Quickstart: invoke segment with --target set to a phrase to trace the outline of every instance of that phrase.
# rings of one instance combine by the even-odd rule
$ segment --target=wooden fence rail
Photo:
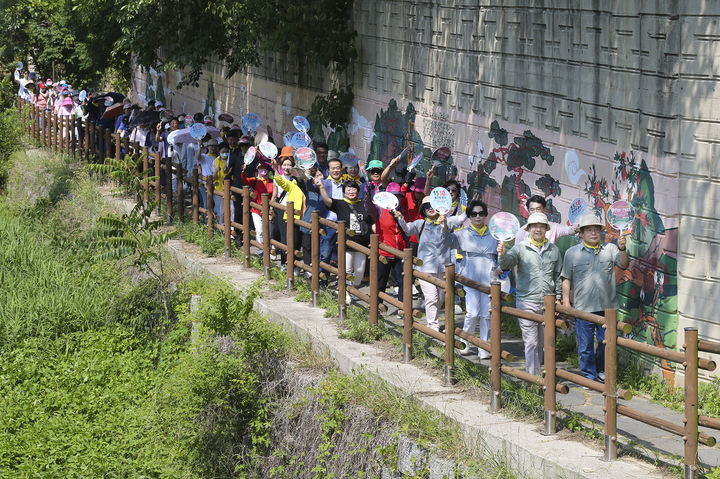
[[[371,235],[369,248],[356,243],[342,221],[335,222],[322,218],[313,210],[309,223],[295,218],[296,210],[291,202],[285,205],[269,201],[267,195],[252,201],[249,187],[234,188],[226,178],[221,191],[214,190],[215,178],[202,176],[198,167],[186,173],[180,165],[101,127],[70,117],[59,117],[18,99],[17,107],[29,135],[41,146],[84,161],[99,162],[110,156],[120,161],[123,155],[132,155],[141,160],[139,174],[144,175],[151,171],[157,180],[146,185],[143,202],[153,193],[161,214],[161,201],[165,200],[165,215],[169,221],[185,222],[186,206],[191,209],[190,220],[194,223],[206,222],[208,234],[212,238],[215,229],[221,230],[224,238],[225,254],[229,255],[233,238],[241,241],[245,267],[249,267],[252,246],[260,250],[265,276],[270,278],[271,246],[287,253],[287,288],[293,288],[295,266],[311,274],[312,304],[317,307],[321,279],[335,274],[338,278],[337,297],[340,318],[346,315],[345,293],[351,293],[368,305],[370,324],[377,324],[380,311],[387,311],[386,303],[396,306],[402,314],[402,358],[406,363],[412,359],[412,332],[416,331],[431,337],[444,345],[444,378],[447,385],[454,384],[455,349],[462,346],[458,338],[490,353],[490,410],[495,413],[502,409],[502,373],[542,387],[544,400],[544,434],[551,435],[556,433],[556,393],[567,394],[567,385],[558,383],[558,379],[599,391],[605,396],[604,447],[605,458],[611,460],[617,458],[617,413],[683,437],[685,445],[684,457],[685,477],[697,477],[697,443],[713,446],[716,441],[714,437],[698,432],[698,425],[720,430],[720,419],[698,415],[698,369],[715,370],[715,362],[698,356],[699,351],[720,354],[720,342],[699,340],[697,328],[685,328],[682,351],[671,351],[617,335],[630,332],[630,325],[617,321],[617,310],[607,309],[603,317],[563,306],[551,294],[545,297],[543,314],[533,314],[504,304],[499,281],[486,286],[456,273],[454,264],[447,265],[442,280],[416,270],[412,266],[422,264],[409,247],[401,251],[379,244],[378,234]],[[617,388],[617,352],[619,347],[679,363],[684,369],[685,413],[683,424],[678,425],[617,403],[618,398],[628,400],[632,396],[628,391]],[[556,366],[555,349],[557,328],[566,328],[565,320],[555,318],[557,314],[587,320],[605,328],[605,382],[596,382]],[[532,375],[503,363],[513,361],[513,356],[502,348],[501,317],[503,313],[544,324],[544,370],[541,376]],[[454,296],[471,287],[491,296],[490,341],[485,341],[454,326]],[[445,289],[445,332],[436,331],[415,320],[423,314],[412,309],[412,286],[418,278]],[[402,258],[404,298],[400,301],[377,288],[378,262],[388,261],[380,249]],[[354,278],[345,273],[345,251],[358,251],[368,256],[370,293],[366,294],[346,283]],[[338,266],[320,262],[319,239],[328,227],[338,232]],[[287,241],[283,243],[270,238],[270,207],[284,209],[287,215]],[[310,228],[311,262],[307,264],[296,257],[300,254],[295,248],[295,225]],[[258,208],[262,213],[262,242],[257,241],[251,223],[250,208]],[[242,223],[234,222],[231,214],[233,199],[239,199],[242,206]],[[214,196],[222,197],[224,216],[217,219],[214,212]],[[201,188],[205,189],[205,207],[201,206]],[[173,176],[177,185],[176,191],[172,190]],[[183,183],[191,185],[188,192]]]

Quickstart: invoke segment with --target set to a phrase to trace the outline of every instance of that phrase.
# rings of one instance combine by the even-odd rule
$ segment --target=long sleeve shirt
[[[563,263],[558,247],[549,241],[539,248],[525,240],[517,244],[504,255],[499,257],[499,264],[502,269],[509,269],[517,265],[516,292],[516,297],[524,302],[537,303],[543,303],[544,296],[548,294],[561,295],[562,290],[561,283],[561,274]]]
[[[422,265],[414,267],[419,271],[430,273],[439,273],[445,271],[445,266],[453,262],[450,253],[449,234],[450,230],[444,231],[444,225],[425,219],[420,219],[406,224],[405,219],[399,218],[398,223],[403,230],[409,235],[418,235],[418,248],[417,257],[422,261]]]
[[[484,284],[489,284],[494,278],[493,272],[497,267],[497,240],[490,235],[488,227],[482,235],[472,227],[468,226],[452,233],[450,236],[450,244],[452,248],[456,249],[463,255],[458,264],[458,273],[469,278]]]
[[[278,187],[287,192],[280,204],[286,204],[289,202],[293,202],[293,208],[298,211],[302,211],[302,207],[305,196],[300,186],[296,181],[284,178],[282,175],[277,175],[273,178]],[[295,219],[300,219],[300,214],[294,214]],[[283,219],[287,220],[287,213],[285,212],[283,216]]]

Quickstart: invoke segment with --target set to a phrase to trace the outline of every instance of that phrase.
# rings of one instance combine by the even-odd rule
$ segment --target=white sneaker
[[[350,294],[351,293],[346,293],[346,295],[345,299],[346,305],[350,305],[352,302],[352,298]]]

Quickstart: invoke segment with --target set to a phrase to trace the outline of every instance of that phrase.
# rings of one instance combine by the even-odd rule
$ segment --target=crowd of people
[[[186,178],[196,168],[220,192],[227,178],[236,189],[248,185],[254,202],[270,200],[286,205],[290,200],[296,209],[295,218],[310,221],[312,211],[331,221],[342,221],[353,234],[352,241],[367,247],[372,233],[378,234],[380,243],[398,250],[412,248],[420,262],[414,268],[442,280],[447,264],[456,263],[457,273],[487,285],[505,271],[514,269],[517,308],[542,314],[544,295],[552,294],[565,305],[603,316],[605,308],[618,308],[614,267],[627,268],[628,260],[624,235],[615,244],[603,242],[604,219],[592,212],[580,218],[578,225],[562,225],[548,221],[544,196],[534,195],[525,201],[529,217],[511,247],[491,235],[487,222],[488,206],[478,197],[468,198],[465,190],[455,178],[443,183],[453,202],[448,211],[437,211],[430,200],[432,167],[424,177],[417,175],[401,153],[388,161],[372,160],[363,169],[358,157],[351,152],[339,153],[322,141],[311,144],[316,160],[312,166],[296,167],[295,147],[287,144],[263,149],[262,144],[275,144],[271,127],[259,135],[226,119],[227,124],[218,130],[215,119],[201,113],[176,115],[157,101],[142,108],[118,94],[82,94],[63,81],[38,81],[35,73],[16,71],[15,78],[20,87],[17,95],[57,115],[73,115],[115,131],[181,166]],[[591,322],[576,320],[576,329],[580,367],[585,378],[603,381],[604,330]],[[488,341],[490,331],[490,302],[488,294],[466,287],[464,331]],[[539,323],[519,318],[525,349],[527,372],[539,375],[543,359],[543,326]],[[414,291],[403,291],[402,259],[381,249],[386,261],[379,263],[377,285],[382,292],[393,282],[398,300]],[[440,331],[439,312],[444,303],[444,289],[422,278],[419,282],[428,327]],[[350,284],[358,288],[366,276],[366,254],[346,248],[345,262]],[[321,238],[320,261],[332,264],[337,262],[337,233],[329,227]],[[286,243],[286,210],[270,208],[271,237]],[[294,249],[301,251],[304,263],[311,264],[311,236],[308,228],[296,227]],[[174,142],[175,132],[199,123],[216,132],[195,140]],[[256,241],[263,242],[262,211],[254,207],[250,210]],[[554,243],[565,235],[578,235],[580,241],[563,255]],[[373,201],[380,191],[396,196],[398,206],[389,210]],[[235,195],[229,216],[236,223],[243,224],[240,195]],[[224,218],[223,197],[215,194],[212,206],[221,223]],[[109,117],[103,113],[118,102],[123,104],[117,116]],[[204,186],[199,195],[204,207],[207,192]],[[468,344],[461,354],[477,354]],[[480,360],[488,357],[489,353],[479,348]],[[278,252],[284,268],[287,260],[283,252]],[[176,190],[178,178],[163,179],[171,182]],[[348,292],[346,302],[355,300]],[[247,156],[251,147],[255,155]]]

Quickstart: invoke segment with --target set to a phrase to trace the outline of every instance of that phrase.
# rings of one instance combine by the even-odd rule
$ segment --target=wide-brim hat
[[[596,215],[597,214],[589,213],[582,216],[579,223],[579,228],[581,229],[588,226],[599,226],[603,229],[605,229],[605,225],[601,218]]]
[[[413,184],[410,189],[410,191],[415,192],[419,192],[424,193],[425,188],[426,184],[426,180],[425,176],[420,178],[416,178]]]
[[[545,213],[536,212],[531,214],[528,218],[527,223],[523,227],[523,229],[527,230],[531,224],[544,224],[549,227],[549,222]]]
[[[422,217],[425,217],[426,216],[425,207],[424,205],[429,204],[431,203],[430,196],[425,196],[422,201],[420,207],[420,213]]]

